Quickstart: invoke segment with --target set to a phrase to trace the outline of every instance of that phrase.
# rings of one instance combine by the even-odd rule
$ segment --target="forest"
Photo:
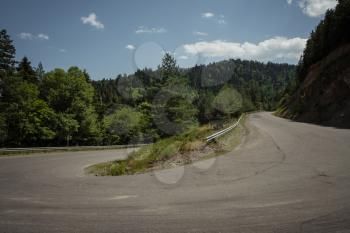
[[[289,118],[294,120],[344,128],[350,128],[350,94],[349,75],[350,49],[349,45],[350,41],[350,32],[349,28],[350,20],[350,1],[340,0],[335,8],[327,10],[325,16],[311,33],[301,58],[297,67],[297,74],[296,85],[291,89],[287,90],[284,96],[281,100],[276,114],[282,117]]]
[[[308,40],[302,56],[299,62],[297,70],[298,81],[302,82],[305,78],[308,70],[311,66],[325,57],[332,51],[341,46],[349,43],[350,39],[350,29],[349,31],[350,19],[349,15],[350,9],[350,1],[346,0],[338,0],[338,3],[335,9],[329,9],[326,11],[324,19],[320,21],[316,28],[312,31]]]
[[[147,143],[181,133],[192,127],[196,127],[205,123],[212,122],[218,125],[245,112],[257,110],[274,110],[284,93],[294,89],[296,84],[296,66],[287,64],[262,63],[256,61],[236,60],[232,59],[188,68],[179,68],[173,56],[169,52],[165,54],[162,62],[156,70],[146,68],[129,75],[119,75],[113,79],[93,80],[86,70],[82,70],[77,67],[70,67],[67,71],[59,68],[46,72],[41,62],[35,68],[26,56],[18,62],[15,58],[16,49],[7,31],[3,29],[0,33],[0,146],[12,147],[27,146],[110,145],[136,143]]]

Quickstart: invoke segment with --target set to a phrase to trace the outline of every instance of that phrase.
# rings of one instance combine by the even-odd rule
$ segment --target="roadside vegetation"
[[[333,52],[343,46],[349,45],[350,41],[350,34],[348,29],[350,22],[349,14],[350,10],[350,2],[345,0],[340,0],[334,9],[329,9],[326,11],[325,16],[311,32],[302,55],[296,68],[296,77],[295,82],[291,82],[289,86],[287,87],[283,96],[280,100],[277,107],[276,115],[284,115],[288,118],[295,118],[299,112],[308,107],[303,105],[305,101],[301,100],[291,106],[289,103],[298,96],[292,96],[296,94],[298,88],[301,87],[307,76],[311,71],[313,66],[324,59]],[[324,63],[335,63],[339,60],[349,60],[346,56],[346,50],[344,53],[329,59],[330,61]],[[337,70],[331,73],[338,73],[344,69],[337,68]],[[330,67],[324,67],[325,70]],[[325,87],[319,87],[318,90]],[[289,104],[288,109],[285,107]],[[326,79],[323,76],[322,79]]]
[[[20,147],[58,147],[66,146],[68,151],[77,150],[83,146],[98,146],[144,144],[153,143],[129,155],[128,159],[123,161],[114,161],[94,166],[92,170],[99,175],[114,175],[139,173],[165,166],[173,166],[187,164],[193,161],[229,150],[224,142],[225,136],[216,141],[207,144],[204,138],[211,133],[224,128],[226,124],[245,112],[257,110],[270,110],[274,109],[285,90],[295,81],[295,65],[266,63],[233,59],[185,69],[178,67],[175,58],[169,53],[165,54],[159,67],[155,70],[145,68],[130,75],[119,75],[114,79],[92,80],[87,71],[74,67],[64,70],[59,68],[46,72],[41,62],[35,68],[26,56],[19,62],[15,60],[16,49],[6,30],[0,30],[0,146],[13,148]],[[227,135],[235,135],[241,128],[239,127]]]
[[[74,66],[64,70],[59,68],[46,72],[41,62],[36,66],[32,64],[29,58],[25,57],[19,61],[15,59],[16,49],[6,30],[0,30],[0,147],[37,147],[119,145],[155,142],[180,135],[195,127],[224,121],[247,111],[258,110],[273,110],[284,91],[295,78],[295,66],[286,64],[263,63],[254,61],[230,60],[192,67],[187,69],[179,68],[173,56],[167,52],[157,70],[143,69],[129,75],[119,75],[111,79],[94,80],[86,71]]]
[[[346,128],[350,128],[350,113],[349,108],[350,100],[349,72],[350,56],[350,35],[349,31],[350,19],[350,1],[346,0],[339,0],[337,6],[333,9],[327,10],[324,17],[311,33],[297,67],[297,76],[295,84],[286,89],[285,93],[278,106],[275,115],[299,121],[310,122],[331,126]]]
[[[203,126],[190,129],[183,134],[160,140],[156,143],[144,146],[138,150],[133,152],[128,155],[127,159],[121,160],[111,161],[90,166],[91,167],[86,168],[86,172],[98,176],[111,176],[128,175],[146,172],[154,170],[189,164],[196,161],[210,158],[221,155],[233,150],[241,141],[244,136],[245,132],[243,124],[245,118],[243,118],[240,125],[226,134],[207,143],[205,137],[213,133],[213,126],[209,124]],[[225,127],[234,122],[230,121],[225,124]]]

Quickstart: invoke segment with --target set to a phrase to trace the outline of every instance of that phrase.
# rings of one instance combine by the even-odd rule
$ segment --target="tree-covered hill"
[[[218,62],[207,65],[200,65],[187,69],[180,69],[172,55],[165,54],[162,63],[157,70],[143,69],[129,75],[119,75],[114,79],[93,81],[87,72],[76,67],[71,67],[66,71],[58,68],[46,73],[41,64],[34,68],[26,56],[20,61],[15,61],[15,48],[5,29],[0,31],[0,146],[40,146],[63,145],[101,145],[152,142],[162,138],[178,134],[204,123],[211,122],[218,126],[227,120],[248,111],[264,109],[273,110],[283,93],[295,85],[295,66],[286,64],[261,63],[253,61],[231,60]]]
[[[126,76],[119,75],[116,79],[105,79],[92,82],[96,90],[96,97],[103,104],[105,108],[117,104],[125,104],[135,106],[145,101],[151,103],[158,92],[164,88],[170,80],[183,79],[187,84],[190,89],[196,92],[198,96],[194,102],[199,111],[198,118],[200,122],[206,122],[214,119],[217,113],[215,109],[212,109],[215,98],[221,91],[228,87],[236,89],[242,97],[242,107],[241,111],[249,111],[261,109],[268,110],[274,110],[278,102],[283,95],[286,89],[293,89],[295,84],[295,66],[287,64],[262,63],[254,61],[238,60],[231,59],[206,65],[198,65],[192,68],[179,70],[178,77],[171,76],[166,79],[162,79],[161,70],[153,71],[149,69],[139,70],[132,75]]]
[[[350,42],[350,32],[349,28],[350,22],[350,0],[338,0],[338,4],[335,9],[330,9],[326,11],[325,17],[310,34],[310,38],[307,40],[306,47],[300,60],[298,66],[298,77],[301,82],[306,78],[307,73],[311,66],[324,58],[337,48]]]
[[[339,0],[335,9],[331,9],[327,11],[325,17],[311,34],[297,68],[297,75],[298,75],[296,88],[292,91],[287,92],[281,102],[279,109],[277,113],[281,116],[291,118],[297,120],[341,127],[350,127],[350,32],[349,28],[350,24],[350,1],[346,0]]]

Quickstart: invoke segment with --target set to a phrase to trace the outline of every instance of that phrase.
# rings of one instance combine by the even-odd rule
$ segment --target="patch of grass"
[[[184,144],[182,147],[183,152],[195,151],[200,150],[207,145],[206,144],[203,140],[194,140],[196,141],[189,142]]]
[[[273,115],[278,116],[283,116],[283,114],[286,110],[286,107],[284,106],[280,107],[278,107],[273,113]]]
[[[283,106],[278,108],[277,108],[275,112],[273,112],[273,115],[284,118],[289,119],[295,119],[297,116],[298,115],[296,111],[294,110],[292,106],[286,107],[288,106]]]
[[[153,144],[144,146],[137,151],[130,153],[127,159],[122,161],[113,161],[94,165],[87,168],[87,172],[97,175],[112,175],[133,174],[143,172],[151,168],[156,164],[165,161],[178,154],[184,154],[194,150],[197,150],[206,145],[205,144],[204,138],[212,132],[212,127],[209,125],[193,128],[183,134],[160,140]]]
[[[245,118],[243,117],[239,126],[228,133],[212,141],[208,145],[204,138],[213,132],[213,128],[211,125],[207,125],[191,129],[183,134],[160,140],[153,144],[144,146],[137,151],[130,153],[126,160],[114,161],[92,165],[86,169],[87,172],[98,176],[105,176],[128,175],[145,172],[175,157],[187,159],[185,162],[192,160],[187,158],[195,153],[202,153],[202,149],[209,147],[211,148],[210,152],[199,157],[204,159],[224,154],[234,149],[240,142],[245,129],[242,125],[244,122]]]

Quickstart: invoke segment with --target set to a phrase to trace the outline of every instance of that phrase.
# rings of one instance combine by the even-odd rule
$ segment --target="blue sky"
[[[105,0],[101,1],[93,0],[58,1],[32,0],[0,0],[0,28],[5,28],[13,39],[17,50],[17,60],[27,55],[35,67],[40,60],[47,71],[57,67],[66,68],[74,65],[87,70],[93,79],[113,78],[120,73],[132,73],[138,68],[148,67],[155,68],[159,63],[165,51],[174,53],[180,66],[189,67],[199,63],[206,63],[231,58],[253,59],[265,62],[267,61],[296,63],[305,44],[306,39],[313,28],[317,25],[326,9],[334,7],[336,0],[189,0],[181,0],[177,1],[161,0],[138,1],[134,0],[121,1]]]

